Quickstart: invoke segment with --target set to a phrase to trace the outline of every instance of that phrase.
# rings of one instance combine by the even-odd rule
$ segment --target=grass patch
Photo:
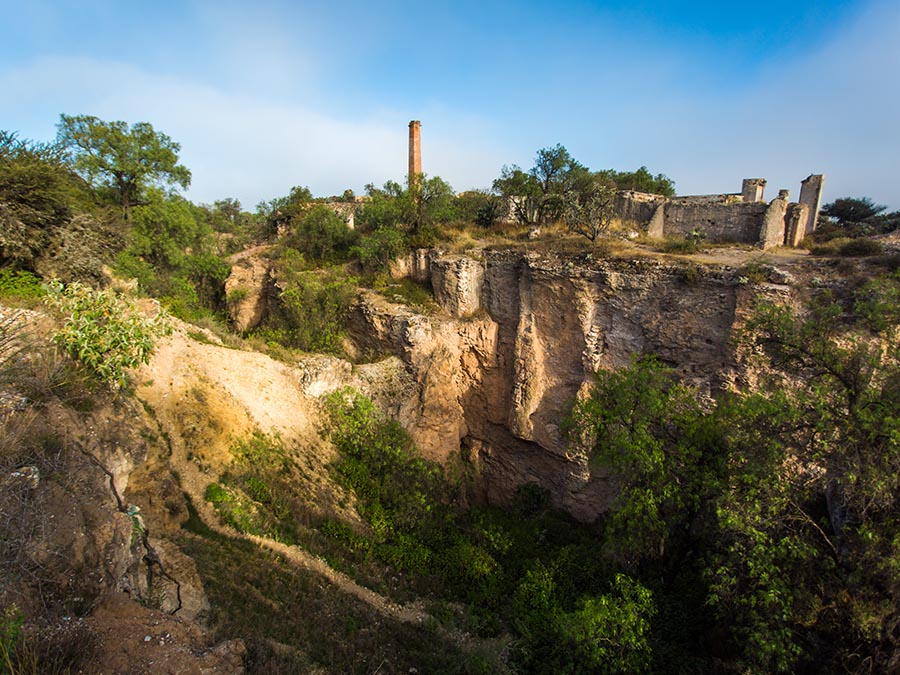
[[[837,237],[825,241],[808,243],[805,239],[802,245],[808,248],[813,255],[824,256],[859,257],[879,256],[884,253],[884,246],[877,240],[863,237],[859,238]]]
[[[405,673],[412,672],[453,674],[503,672],[490,669],[496,664],[484,663],[478,655],[467,654],[429,625],[413,626],[387,617],[313,573],[292,567],[278,556],[249,543],[209,533],[204,536],[185,535],[180,546],[195,562],[211,604],[211,622],[219,639],[243,638],[248,646],[247,675],[270,673],[307,673],[315,666],[329,673]]]
[[[673,254],[692,254],[701,251],[703,242],[702,239],[692,238],[686,238],[668,237],[656,243],[657,250],[664,253]]]
[[[421,313],[430,314],[435,313],[439,308],[434,299],[432,287],[429,282],[418,282],[410,278],[393,279],[383,274],[375,277],[372,281],[372,288],[390,301],[405,305],[416,310]]]
[[[0,299],[5,303],[23,307],[36,307],[46,295],[46,290],[43,286],[40,278],[28,271],[11,269],[0,269]]]

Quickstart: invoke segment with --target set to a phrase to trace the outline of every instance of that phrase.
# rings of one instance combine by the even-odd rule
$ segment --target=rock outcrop
[[[258,326],[265,317],[268,307],[268,294],[270,283],[270,261],[264,256],[270,246],[257,246],[234,255],[230,261],[232,265],[231,273],[225,282],[225,289],[228,312],[236,331],[243,333]]]
[[[635,355],[653,353],[708,394],[734,380],[735,366],[729,340],[735,320],[755,301],[731,267],[641,258],[594,260],[589,253],[569,256],[506,251],[482,253],[481,258],[416,254],[408,269],[420,269],[427,256],[435,298],[443,310],[440,315],[423,316],[373,294],[363,294],[354,312],[352,338],[360,352],[391,352],[404,361],[415,384],[416,395],[398,410],[399,420],[409,429],[425,454],[444,463],[457,455],[462,445],[480,468],[483,496],[491,502],[506,503],[520,484],[536,482],[549,491],[554,503],[582,520],[591,521],[607,508],[616,488],[609,477],[591,468],[585,456],[571,449],[560,429],[563,417],[597,370],[625,367]]]

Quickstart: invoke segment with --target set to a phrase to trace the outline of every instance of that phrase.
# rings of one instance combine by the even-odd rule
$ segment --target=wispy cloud
[[[92,114],[108,120],[147,121],[182,144],[181,161],[194,172],[190,196],[200,202],[228,196],[237,196],[249,208],[259,200],[286,194],[292,185],[308,185],[316,195],[339,193],[348,187],[360,192],[365,183],[405,178],[408,117],[400,112],[382,109],[360,119],[338,117],[299,103],[291,104],[261,99],[255,92],[243,95],[176,78],[150,75],[131,65],[80,59],[46,59],[0,76],[0,86],[20,104],[57,102],[61,113]],[[445,110],[435,110],[434,120],[426,122],[423,142],[427,173],[441,175],[460,189],[489,184],[502,162],[501,154],[478,132],[470,132],[478,123],[477,119]],[[26,129],[27,135],[52,136]]]
[[[770,65],[727,96],[711,90],[678,97],[676,88],[661,97],[653,108],[635,113],[627,125],[628,133],[616,152],[651,158],[678,180],[678,190],[684,194],[739,190],[741,177],[759,176],[768,178],[770,188],[789,188],[796,197],[800,180],[810,173],[826,173],[826,198],[866,195],[900,209],[897,172],[900,167],[900,133],[896,127],[900,114],[900,92],[895,85],[900,67],[900,5],[883,1],[871,7],[828,43],[819,43],[810,35],[808,51],[792,61]]]
[[[863,194],[900,209],[896,174],[900,145],[900,91],[893,85],[900,70],[900,8],[894,0],[875,0],[838,31],[809,35],[742,68],[747,56],[708,34],[700,47],[685,41],[685,29],[667,34],[666,22],[622,25],[619,13],[543,15],[531,7],[503,22],[508,8],[489,4],[480,25],[452,12],[445,15],[445,31],[432,38],[401,10],[362,8],[365,24],[334,21],[338,9],[316,9],[270,2],[257,11],[224,1],[192,3],[179,18],[184,25],[150,59],[140,50],[112,58],[113,49],[95,49],[90,55],[70,40],[54,50],[19,56],[0,68],[0,124],[41,140],[52,138],[58,113],[92,113],[102,118],[150,122],[182,144],[182,160],[195,174],[190,196],[200,202],[233,195],[249,207],[301,183],[322,195],[405,177],[407,121],[422,119],[424,167],[429,174],[443,176],[458,190],[489,186],[503,164],[530,165],[538,148],[562,141],[580,161],[594,168],[633,169],[643,164],[673,177],[681,193],[736,191],[743,176],[767,177],[771,189],[796,188],[808,173],[826,172],[826,197]],[[396,46],[401,37],[412,39],[420,54]],[[724,63],[712,63],[721,48]],[[482,31],[469,40],[474,25]]]

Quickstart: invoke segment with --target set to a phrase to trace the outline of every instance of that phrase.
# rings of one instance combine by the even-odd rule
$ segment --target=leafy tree
[[[566,195],[564,210],[564,218],[569,231],[584,236],[593,242],[609,229],[611,222],[615,215],[615,188],[610,182],[600,178],[595,178],[590,184],[580,191],[573,191]]]
[[[289,228],[292,221],[304,213],[313,200],[313,195],[307,186],[293,186],[288,195],[261,202],[257,205],[257,214],[265,219],[267,234],[274,235],[282,228]]]
[[[754,673],[791,672],[802,669],[820,672],[887,672],[900,657],[898,598],[900,594],[900,440],[900,334],[892,300],[900,296],[900,276],[872,279],[841,303],[822,293],[803,315],[788,306],[759,305],[742,338],[743,347],[762,360],[754,370],[766,374],[757,393],[723,395],[713,409],[703,409],[696,395],[651,361],[642,361],[619,373],[601,375],[592,394],[574,408],[575,438],[620,479],[621,491],[611,510],[606,545],[626,562],[666,557],[680,569],[700,550],[709,606],[717,615],[722,640],[743,670]]]
[[[206,252],[200,252],[187,256],[184,260],[182,267],[183,272],[192,283],[197,296],[198,304],[211,309],[221,309],[224,305],[224,284],[231,271],[229,263],[216,255]]]
[[[106,122],[89,115],[70,116],[62,114],[58,126],[57,143],[67,149],[73,168],[101,195],[108,196],[122,208],[126,221],[130,219],[132,208],[143,203],[146,191],[150,186],[165,187],[177,186],[188,188],[191,178],[191,172],[177,161],[181,146],[164,133],[155,131],[151,124],[144,122],[135,123],[129,127],[124,121]]]
[[[366,190],[369,200],[357,214],[356,221],[362,231],[374,231],[380,228],[397,228],[410,225],[415,220],[416,208],[415,203],[411,193],[395,181],[386,181],[382,188],[377,188],[372,184],[366,184]]]
[[[837,199],[833,202],[827,204],[821,209],[821,213],[836,220],[839,225],[844,226],[865,221],[886,210],[885,206],[875,204],[869,197],[857,198],[846,197]]]
[[[534,165],[527,173],[517,166],[504,166],[499,177],[493,183],[493,190],[504,198],[517,221],[524,225],[540,224],[566,217],[568,224],[576,223],[574,231],[585,235],[593,241],[599,233],[597,229],[599,223],[608,222],[612,215],[612,198],[616,190],[636,190],[671,196],[675,195],[674,182],[663,174],[652,175],[645,166],[633,172],[605,170],[594,173],[574,159],[563,145],[558,144],[553,147],[540,149],[537,153]]]
[[[208,214],[209,222],[214,231],[233,233],[237,231],[245,221],[247,215],[243,212],[241,203],[238,199],[232,198],[224,198],[226,199],[216,200],[211,207],[205,206],[204,208]]]
[[[373,232],[361,236],[358,245],[353,247],[352,252],[358,257],[363,269],[369,272],[379,272],[387,269],[391,262],[407,249],[404,234],[392,226],[380,226]]]
[[[71,356],[85,365],[103,382],[115,389],[121,389],[128,381],[127,370],[148,362],[154,348],[154,339],[171,331],[166,315],[162,313],[151,319],[145,318],[136,307],[110,290],[95,290],[76,282],[64,287],[57,282],[50,283],[46,303],[57,310],[64,316],[64,325],[53,337]]]
[[[438,223],[453,221],[456,217],[456,196],[451,186],[438,176],[432,177],[421,174],[405,187],[394,181],[388,181],[380,189],[371,184],[365,186],[370,199],[360,211],[356,219],[362,229],[374,230],[380,227],[407,227],[414,234],[419,235],[424,230]]]
[[[595,182],[590,171],[574,159],[563,145],[558,144],[554,147],[540,149],[537,153],[534,166],[527,173],[515,166],[503,168],[500,178],[494,181],[493,188],[512,204],[512,208],[517,220],[523,224],[544,224],[563,217],[567,203],[573,195],[581,194],[592,189]]]
[[[289,245],[317,260],[327,260],[348,252],[349,248],[355,240],[355,233],[334,210],[324,205],[313,205],[299,220],[293,233],[288,240]]]
[[[58,146],[30,142],[18,139],[14,133],[0,130],[0,232],[0,260],[31,268],[35,257],[46,248],[52,235],[72,214],[73,197],[77,187],[74,177],[63,161],[63,154]]]
[[[562,619],[562,635],[571,643],[580,662],[576,672],[615,673],[631,673],[646,672],[650,654],[650,620],[656,612],[651,591],[626,575],[618,574],[614,579],[610,593],[583,599],[578,610]]]
[[[588,451],[594,462],[613,471],[620,479],[620,489],[611,510],[606,539],[615,555],[624,561],[633,563],[645,559],[661,560],[683,550],[691,526],[716,486],[716,474],[721,471],[716,434],[702,410],[695,391],[679,383],[673,371],[664,367],[656,358],[649,356],[634,361],[628,369],[599,372],[589,396],[576,403],[565,427],[578,446]]]
[[[825,217],[817,231],[819,238],[825,238],[853,236],[864,236],[892,231],[900,227],[900,211],[885,213],[886,207],[882,205],[877,205],[869,197],[857,198],[846,197],[837,199],[833,202],[825,205],[821,211],[821,215]],[[829,223],[835,227],[829,228]]]
[[[538,182],[544,195],[557,194],[569,191],[574,187],[572,183],[579,171],[586,168],[573,159],[566,148],[559,144],[552,148],[543,148],[538,150],[534,165],[530,173]]]
[[[629,172],[622,172],[610,169],[598,172],[598,175],[613,182],[617,190],[631,190],[671,197],[675,195],[674,181],[661,173],[654,176],[649,171],[646,166],[641,166],[638,170]]]
[[[485,228],[489,228],[498,222],[507,212],[504,201],[501,197],[484,190],[472,190],[460,194],[456,201],[457,217],[467,223],[474,223]]]
[[[510,204],[515,219],[522,225],[536,224],[539,220],[542,191],[540,183],[535,177],[516,166],[503,166],[500,177],[493,182],[493,190],[498,193]]]
[[[423,173],[407,190],[411,194],[415,207],[415,215],[412,225],[413,233],[420,233],[424,228],[454,220],[457,213],[455,209],[456,196],[450,184],[437,176],[429,177]]]

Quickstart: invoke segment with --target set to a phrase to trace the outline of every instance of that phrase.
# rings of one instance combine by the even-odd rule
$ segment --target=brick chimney
[[[413,185],[417,180],[418,175],[422,173],[421,150],[420,130],[421,122],[417,120],[414,120],[409,122],[409,160],[408,179],[409,185]]]

